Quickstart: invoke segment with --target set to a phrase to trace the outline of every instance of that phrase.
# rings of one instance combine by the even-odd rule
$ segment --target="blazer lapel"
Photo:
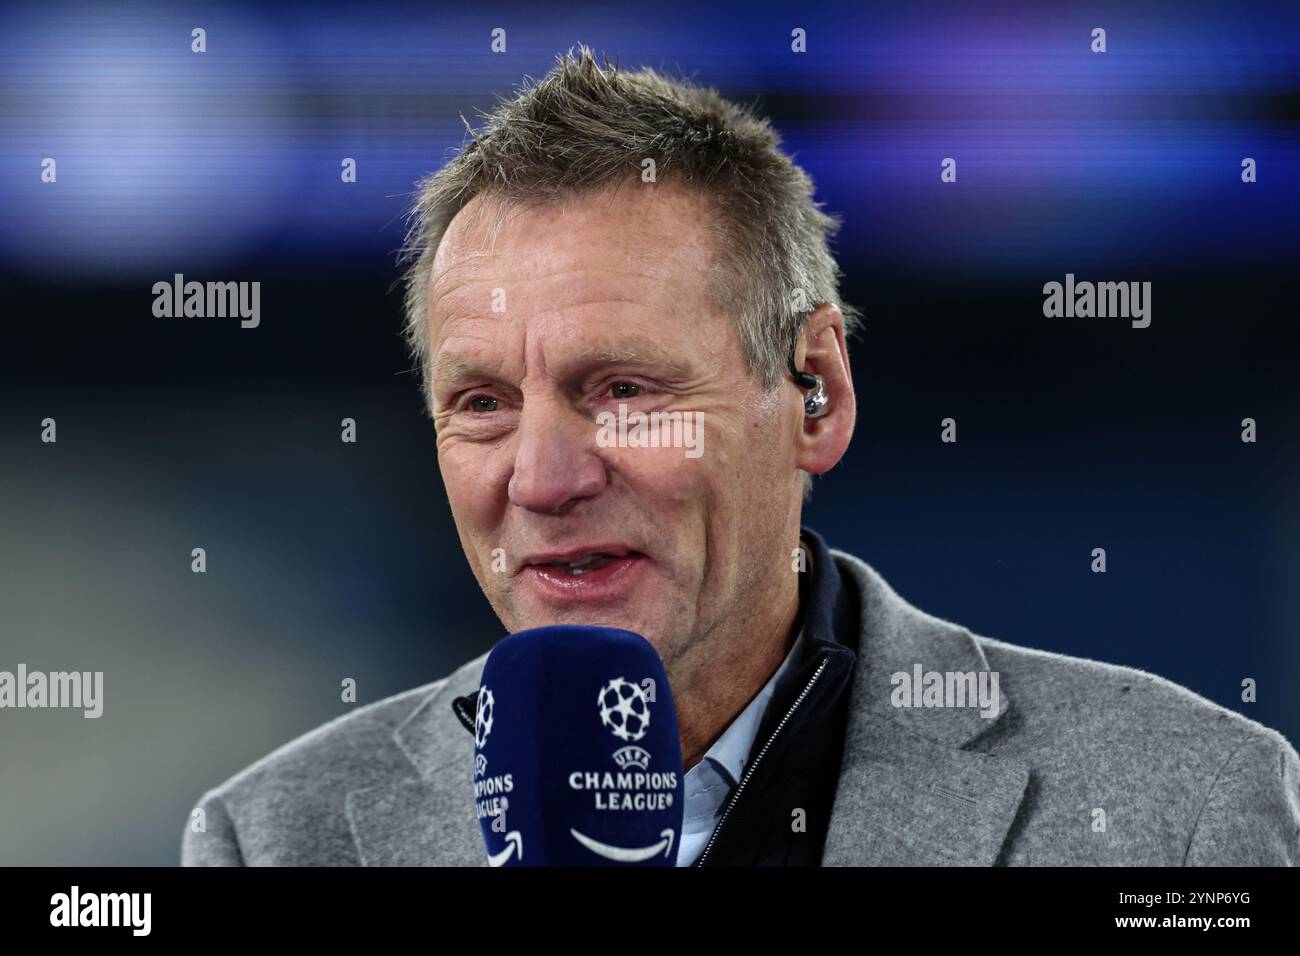
[[[459,668],[431,693],[393,733],[394,742],[411,766],[412,776],[394,783],[353,790],[346,796],[346,812],[363,866],[456,866],[487,865],[480,826],[475,813],[472,793],[474,738],[454,715],[451,704],[454,697],[476,693],[487,654]]]
[[[1021,762],[982,753],[959,750],[911,735],[897,723],[870,714],[859,728],[868,737],[844,757],[823,857],[823,865],[873,866],[878,865],[994,865],[1030,780],[1028,767]]]
[[[1030,769],[1023,761],[965,748],[1007,720],[1014,705],[1000,686],[998,714],[985,718],[977,708],[896,708],[891,704],[892,675],[900,671],[911,675],[917,663],[926,671],[987,672],[988,661],[969,632],[912,608],[862,561],[836,552],[841,567],[859,587],[862,605],[858,666],[854,672],[840,774],[823,855],[823,865],[994,865],[1030,782]]]

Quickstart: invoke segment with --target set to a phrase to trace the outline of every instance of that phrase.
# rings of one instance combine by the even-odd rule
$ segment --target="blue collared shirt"
[[[802,629],[783,662],[762,689],[705,753],[699,762],[686,773],[684,780],[685,810],[676,863],[679,867],[693,865],[701,854],[720,818],[727,800],[743,775],[756,735],[779,680],[798,658],[803,642],[804,633]]]

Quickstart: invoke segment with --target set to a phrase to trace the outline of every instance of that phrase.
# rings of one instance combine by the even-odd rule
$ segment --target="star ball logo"
[[[506,795],[513,791],[513,774],[507,773],[488,776],[487,771],[488,760],[483,753],[475,753],[474,794],[478,819],[502,817],[509,806],[509,799]],[[489,687],[481,685],[477,698],[475,720],[475,741],[477,750],[481,750],[492,730],[494,719],[494,697]]]
[[[644,690],[621,677],[615,677],[602,687],[598,695],[599,712],[601,721],[620,740],[634,742],[644,737],[649,727],[649,700]]]
[[[475,720],[475,746],[481,749],[484,745],[492,729],[493,722],[494,698],[490,688],[483,684],[480,688],[477,700]]]

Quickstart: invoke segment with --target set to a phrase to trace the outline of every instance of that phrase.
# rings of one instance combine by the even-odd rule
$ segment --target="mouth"
[[[624,594],[636,576],[636,570],[648,561],[644,554],[620,545],[599,545],[565,552],[534,555],[526,559],[520,568],[519,575],[524,585],[544,600],[559,604],[607,601]]]
[[[571,576],[577,577],[599,570],[615,560],[614,556],[603,554],[593,554],[573,562],[552,562],[545,565],[545,567],[551,568]]]

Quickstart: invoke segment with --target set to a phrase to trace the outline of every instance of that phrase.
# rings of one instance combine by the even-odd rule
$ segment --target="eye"
[[[468,411],[479,413],[489,413],[499,409],[499,400],[491,396],[485,395],[475,395],[470,398],[467,404]]]
[[[611,398],[622,399],[636,397],[641,394],[641,385],[630,382],[617,382],[610,386]]]

